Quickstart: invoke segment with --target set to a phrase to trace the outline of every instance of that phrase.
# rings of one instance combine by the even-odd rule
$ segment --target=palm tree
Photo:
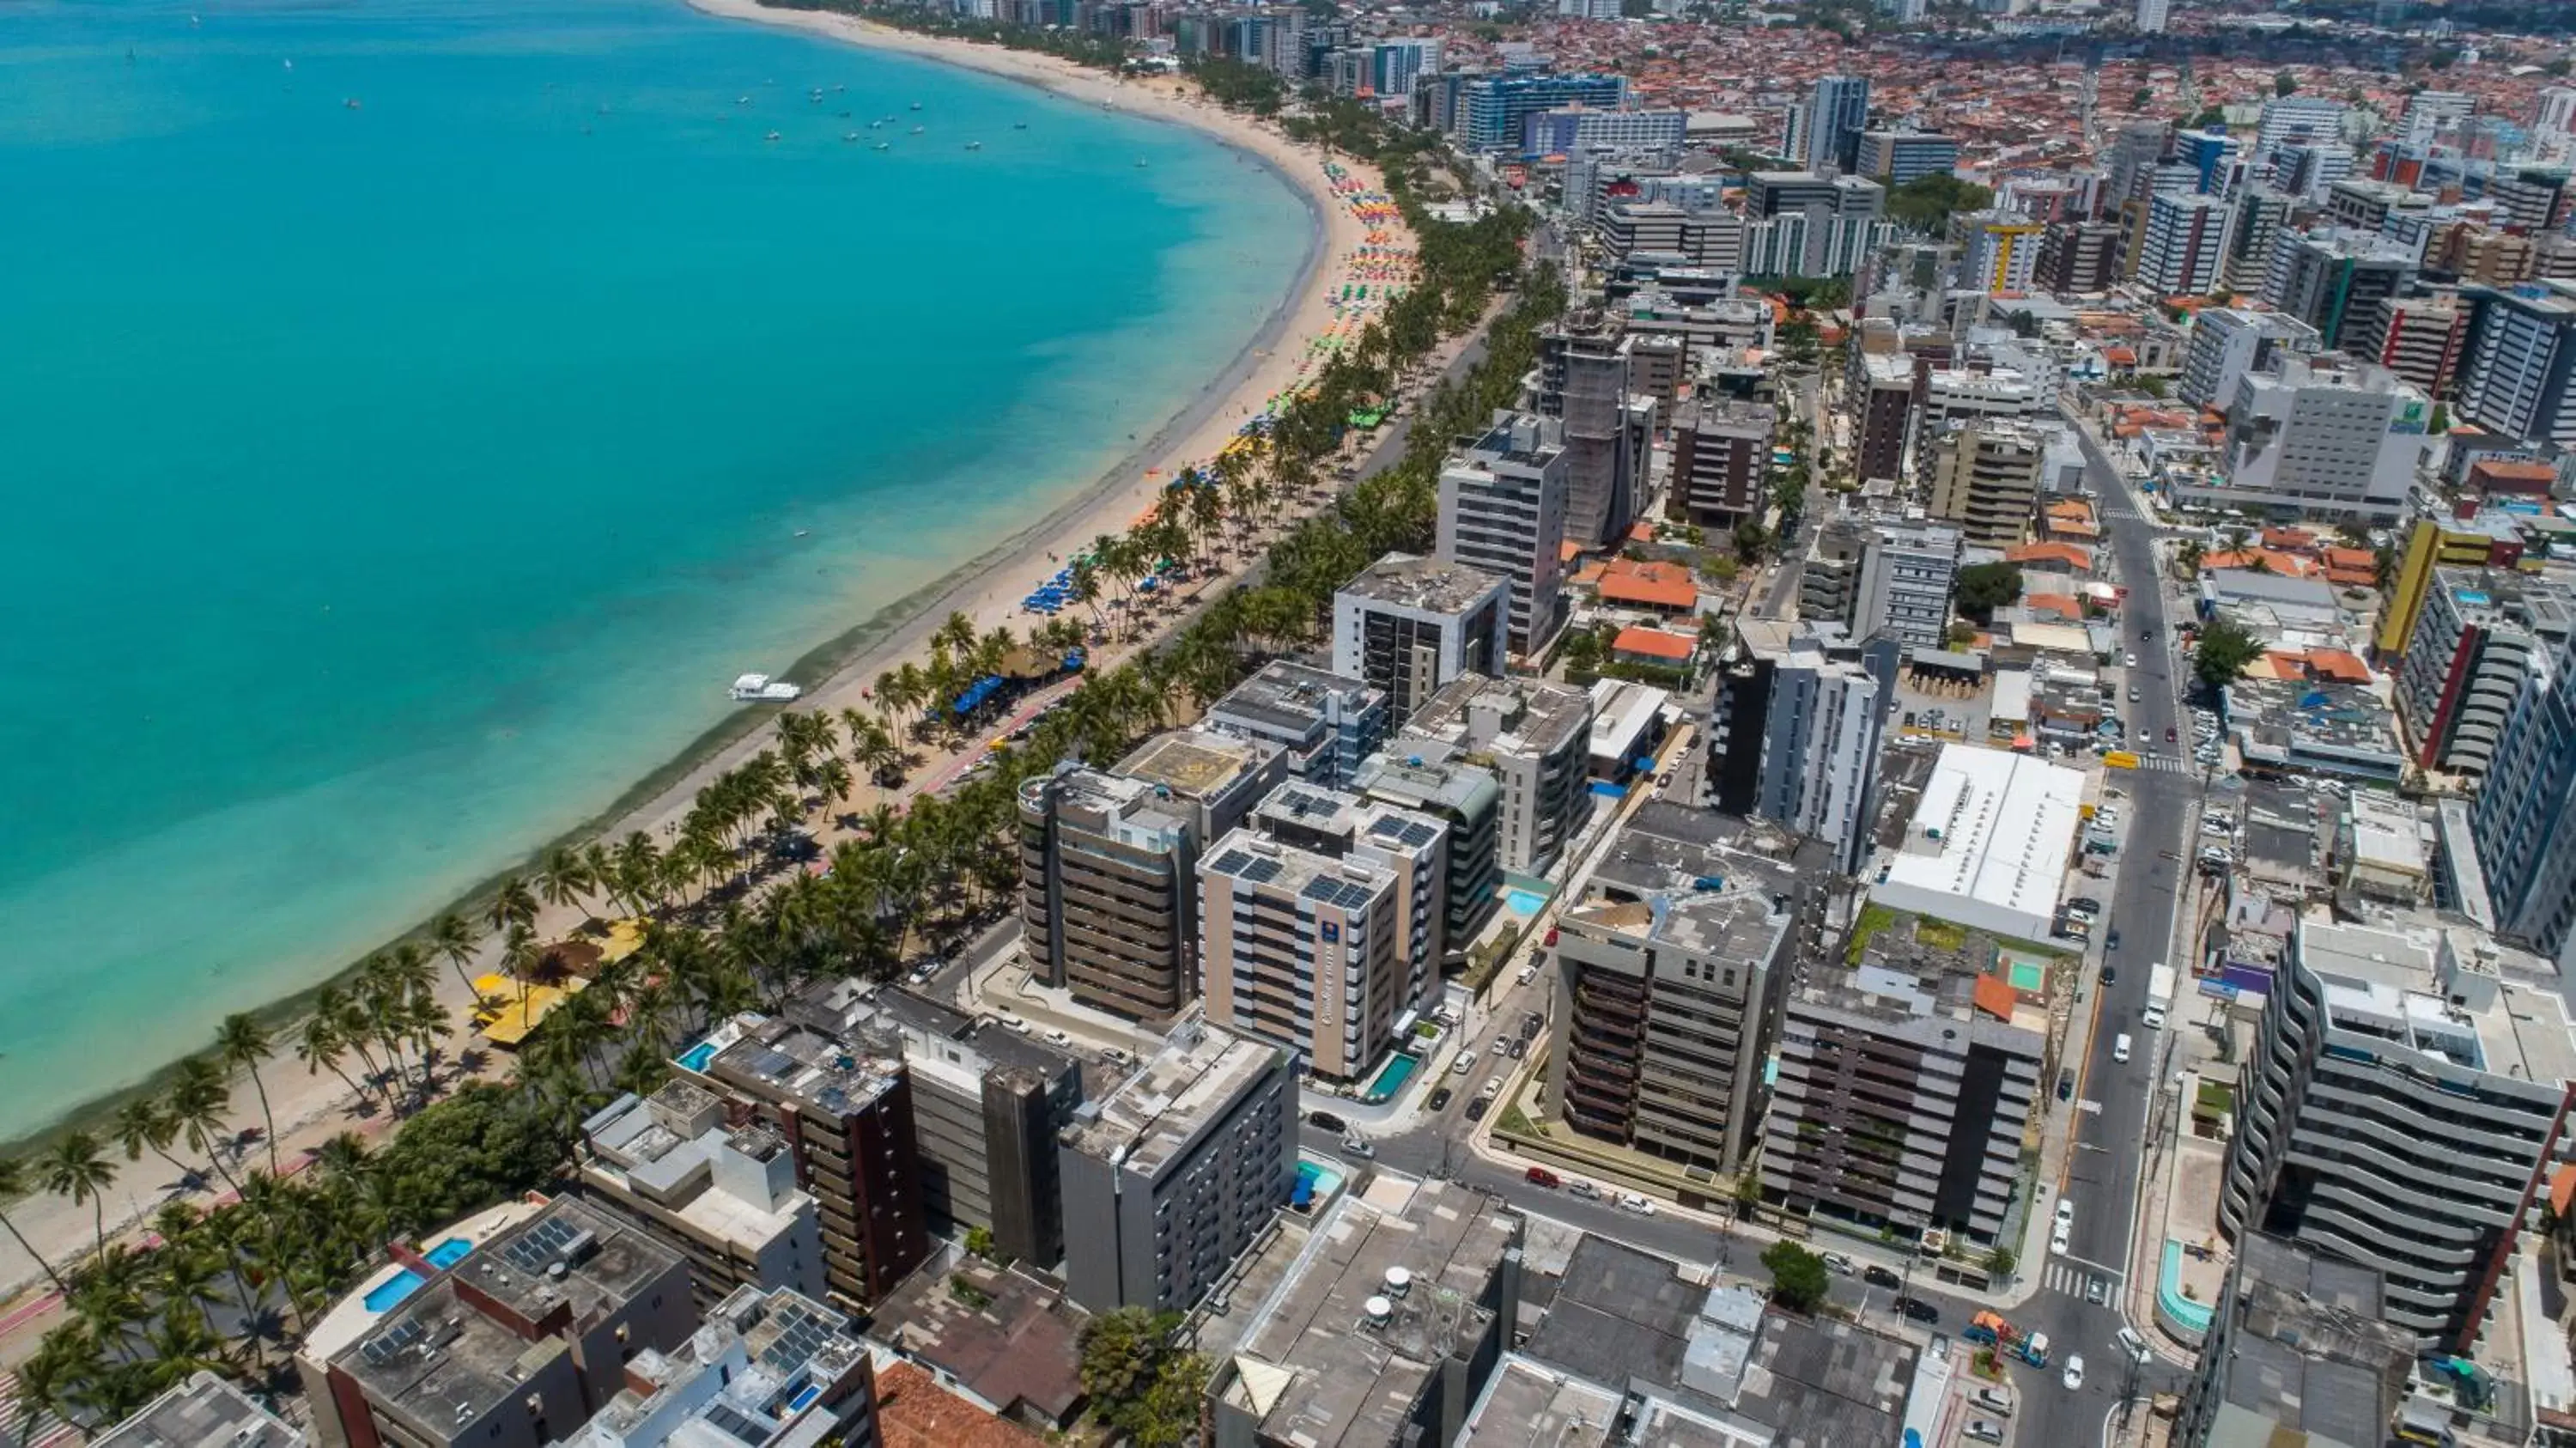
[[[106,1254],[104,1231],[104,1192],[113,1184],[115,1173],[97,1138],[86,1131],[74,1130],[57,1139],[40,1164],[46,1190],[70,1200],[75,1207],[88,1203],[93,1210],[98,1259],[104,1265]]]
[[[440,916],[432,925],[429,938],[430,948],[450,962],[470,1001],[477,995],[468,968],[476,958],[479,942],[472,925],[460,915],[451,911]]]
[[[28,1164],[17,1158],[0,1157],[0,1224],[53,1283],[58,1291],[69,1292],[69,1286],[49,1262],[35,1250],[7,1214],[5,1204],[25,1195],[30,1188]]]
[[[170,1113],[191,1149],[207,1156],[211,1166],[237,1194],[241,1185],[224,1166],[221,1150],[230,1137],[225,1115],[230,1103],[230,1087],[222,1068],[204,1056],[186,1058],[177,1067],[167,1098]]]
[[[532,928],[537,914],[537,901],[524,881],[515,875],[501,881],[486,911],[486,918],[494,934],[507,935],[513,926],[524,925]]]
[[[248,1013],[233,1013],[219,1023],[215,1045],[216,1053],[229,1065],[248,1072],[261,1107],[268,1154],[272,1174],[279,1169],[274,1118],[259,1069],[259,1064],[271,1054],[273,1046],[267,1031]]]
[[[540,864],[536,879],[536,892],[548,904],[560,907],[569,907],[584,899],[597,885],[585,866],[579,852],[567,846],[559,845],[547,851]]]
[[[108,1137],[120,1146],[129,1162],[138,1161],[146,1150],[153,1152],[179,1173],[183,1190],[192,1190],[201,1182],[201,1174],[172,1156],[167,1149],[176,1138],[178,1127],[162,1104],[150,1095],[137,1095],[120,1104],[113,1118]]]
[[[348,1086],[352,1095],[363,1101],[368,1094],[365,1088],[340,1067],[340,1060],[348,1048],[336,1018],[336,1012],[322,1010],[318,1008],[303,1021],[296,1047],[297,1058],[308,1063],[308,1075],[328,1067]]]

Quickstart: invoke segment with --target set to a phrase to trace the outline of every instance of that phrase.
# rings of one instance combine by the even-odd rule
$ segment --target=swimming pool
[[[1420,1058],[1408,1052],[1399,1052],[1390,1058],[1366,1089],[1362,1098],[1365,1103],[1374,1104],[1388,1100],[1400,1092],[1422,1065]]]
[[[471,1253],[474,1244],[469,1240],[458,1236],[443,1240],[428,1249],[423,1255],[432,1264],[442,1269],[452,1268],[456,1263]]]
[[[376,1313],[386,1312],[406,1299],[424,1285],[425,1279],[412,1269],[406,1268],[366,1292],[362,1300],[367,1310]]]
[[[1538,892],[1512,886],[1504,892],[1504,906],[1512,913],[1525,919],[1533,916],[1546,904],[1547,896]]]
[[[680,1065],[692,1071],[703,1072],[716,1053],[716,1047],[713,1041],[702,1041],[683,1053],[677,1058]]]

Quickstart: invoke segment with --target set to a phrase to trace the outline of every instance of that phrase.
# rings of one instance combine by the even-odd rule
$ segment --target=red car
[[[2177,739],[2177,733],[2175,727],[2169,726],[2164,732],[2165,741],[2174,743]]]
[[[1533,1165],[1527,1168],[1525,1175],[1529,1183],[1548,1188],[1556,1188],[1560,1183],[1559,1177],[1551,1171],[1541,1166]]]

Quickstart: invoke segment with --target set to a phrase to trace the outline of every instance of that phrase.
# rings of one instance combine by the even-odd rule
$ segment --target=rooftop
[[[885,1448],[1036,1448],[1048,1440],[997,1417],[942,1387],[930,1374],[910,1362],[896,1362],[877,1376],[878,1426]]]
[[[1268,891],[1343,909],[1359,908],[1392,883],[1392,873],[1380,865],[1356,858],[1337,858],[1272,840],[1251,830],[1238,828],[1210,846],[1199,867],[1207,873],[1239,878]]]
[[[677,1255],[642,1232],[573,1198],[556,1198],[541,1212],[483,1246],[451,1272],[432,1281],[383,1318],[376,1331],[333,1359],[332,1368],[360,1382],[375,1405],[444,1435],[455,1423],[475,1421],[504,1399],[515,1396],[538,1365],[570,1349],[559,1334],[579,1331],[625,1308],[642,1289],[683,1263]],[[526,1337],[463,1296],[469,1292],[537,1326],[535,1335]]]
[[[1166,731],[1147,740],[1116,766],[1117,773],[1194,801],[1218,795],[1280,753],[1279,745],[1265,741],[1244,739],[1200,729]]]
[[[1506,580],[1462,564],[1398,553],[1385,555],[1339,589],[1337,594],[1436,614],[1451,615],[1463,613],[1488,596],[1507,592]]]
[[[1160,1172],[1229,1104],[1280,1063],[1278,1049],[1191,1018],[1173,1025],[1165,1044],[1107,1097],[1082,1107],[1062,1135],[1066,1146],[1150,1176]]]
[[[1564,922],[1593,930],[1676,946],[1702,958],[1758,963],[1769,959],[1792,919],[1789,903],[1799,887],[1791,840],[1774,829],[1658,801],[1639,807],[1595,867],[1582,898],[1565,911]]]
[[[1457,1448],[1596,1448],[1607,1444],[1626,1399],[1624,1386],[1600,1385],[1550,1370],[1515,1354],[1506,1358],[1474,1411]]]
[[[1906,907],[1941,916],[1943,901],[1969,900],[2043,920],[2052,914],[2071,856],[2084,786],[2082,773],[2025,756],[1967,745],[1945,744],[1925,785],[1901,848],[1887,860],[1880,885],[1872,893],[1896,896]]]
[[[797,1293],[745,1285],[725,1296],[688,1340],[669,1351],[642,1348],[623,1364],[624,1385],[568,1443],[574,1448],[640,1448],[667,1443],[673,1448],[760,1448],[805,1425],[810,1413],[835,1420],[855,1390],[870,1349],[850,1331],[847,1316]]]
[[[1259,1415],[1267,1442],[1314,1443],[1397,1443],[1437,1364],[1482,1335],[1493,1314],[1485,1299],[1506,1253],[1521,1241],[1520,1219],[1501,1200],[1465,1186],[1380,1174],[1365,1194],[1345,1194],[1313,1228],[1275,1237],[1264,1251],[1292,1253],[1294,1261],[1249,1318],[1232,1360],[1236,1374],[1223,1390],[1236,1405]]]
[[[184,1382],[168,1390],[121,1423],[89,1440],[95,1448],[303,1448],[307,1435],[266,1410],[234,1386],[209,1371],[199,1370]]]
[[[1029,779],[1020,786],[1023,805],[1033,809],[1050,787],[1055,791],[1058,816],[1089,833],[1135,849],[1158,853],[1174,848],[1190,828],[1190,820],[1151,783],[1067,762],[1059,764],[1052,774]]]
[[[1490,771],[1455,760],[1426,757],[1414,751],[1390,747],[1364,760],[1352,779],[1355,792],[1438,816],[1471,816],[1493,806],[1501,788]]]
[[[714,1094],[684,1078],[674,1078],[647,1100],[625,1093],[583,1122],[580,1157],[586,1176],[669,1209],[707,1237],[758,1249],[791,1229],[804,1194],[794,1188],[794,1172],[785,1138],[764,1126],[727,1127],[724,1105]]]
[[[2331,1442],[2360,1445],[2385,1441],[2418,1351],[2413,1334],[2381,1321],[2382,1282],[2377,1270],[2338,1262],[2276,1237],[2250,1232],[2241,1239],[2225,1308],[2233,1320],[2224,1396],[2208,1441],[2215,1448],[2256,1448],[2279,1441],[2275,1425]]]
[[[1274,660],[1211,705],[1210,719],[1225,715],[1243,719],[1281,734],[1302,735],[1324,717],[1329,697],[1346,695],[1354,705],[1383,707],[1386,694],[1360,681],[1292,661]]]
[[[959,1257],[948,1272],[916,1272],[874,1308],[871,1333],[952,1379],[977,1399],[1009,1415],[1026,1410],[1049,1422],[1068,1423],[1085,1399],[1079,1376],[1079,1333],[1088,1316],[1065,1299],[1060,1288],[1019,1266],[997,1267],[970,1257]],[[950,1285],[959,1279],[975,1289],[981,1299],[962,1298]]]
[[[2322,980],[2330,1031],[2371,1038],[2454,1067],[2521,1082],[2554,1084],[2576,1078],[2576,1052],[2565,1004],[2556,991],[2528,979],[2507,978],[2503,953],[2471,931],[2465,939],[2426,925],[2392,929],[2309,916],[2301,919],[2295,943],[2299,964]]]
[[[1489,751],[1499,754],[1549,755],[1570,745],[1588,745],[1593,700],[1585,689],[1519,677],[1501,679],[1469,674],[1445,684],[1425,701],[1405,728],[1406,735],[1438,740],[1471,751]]]
[[[1679,1382],[1686,1341],[1709,1289],[1684,1278],[1675,1261],[1586,1233],[1565,1266],[1546,1316],[1525,1346],[1528,1356],[1594,1382],[1622,1386],[1635,1379],[1670,1388]]]
[[[717,1049],[701,1073],[765,1101],[808,1106],[836,1119],[868,1110],[902,1078],[902,1060],[874,1053],[801,1021],[747,1014],[737,1016],[707,1039]]]

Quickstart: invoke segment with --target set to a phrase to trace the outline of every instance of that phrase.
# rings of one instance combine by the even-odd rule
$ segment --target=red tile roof
[[[939,1385],[926,1371],[911,1362],[899,1362],[877,1375],[878,1421],[885,1448],[1038,1448],[1046,1441],[1037,1435],[1001,1419]]]
[[[1640,655],[1679,662],[1688,660],[1696,649],[1696,640],[1686,636],[1640,626],[1632,626],[1622,630],[1612,642],[1613,653]]]
[[[1607,602],[1635,603],[1661,609],[1695,609],[1699,593],[1688,569],[1679,564],[1666,562],[1635,562],[1617,559],[1604,569],[1599,583],[1601,598]]]

